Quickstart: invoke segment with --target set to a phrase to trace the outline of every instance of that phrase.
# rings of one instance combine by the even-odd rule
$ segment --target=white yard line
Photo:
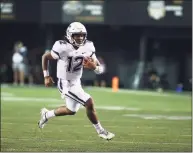
[[[44,102],[54,102],[54,104],[50,104],[47,106],[52,107],[56,107],[60,106],[63,102],[64,105],[64,100],[60,99],[62,100],[54,98],[42,98],[26,97],[17,97],[13,96],[15,97],[2,96],[1,99],[2,101],[15,102],[17,101],[22,102],[41,102],[39,101]],[[141,109],[139,108],[128,107],[118,106],[96,106],[95,108],[99,109],[108,110],[125,110],[138,111]],[[55,103],[58,102],[58,104]],[[83,108],[82,106],[81,108]]]
[[[129,133],[126,135],[131,136],[164,136],[175,135],[173,134],[169,134],[155,133]],[[192,137],[192,135],[190,134],[183,134],[177,135],[175,134],[176,137]],[[1,132],[9,132],[10,130],[5,129],[1,129]],[[53,131],[49,130],[45,130],[45,133],[53,133]],[[66,130],[61,131],[63,130],[57,130],[57,133],[64,133],[65,131]],[[79,134],[83,134],[81,133],[83,132],[77,131],[73,133]],[[91,128],[93,127],[89,125],[87,126],[85,125],[84,127],[91,127]],[[94,130],[93,132],[89,132],[92,133],[96,133]],[[71,125],[68,126],[71,127],[71,126],[74,127]],[[110,126],[105,126],[108,127],[112,127]],[[34,128],[33,130],[35,130]]]
[[[177,143],[173,142],[139,142],[125,141],[121,141],[111,140],[110,142],[108,141],[103,140],[104,142],[109,143],[114,143],[129,144],[140,144],[155,145],[161,144],[170,145],[186,145],[190,146],[193,144],[189,143],[183,143],[175,142]],[[52,142],[67,142],[70,140],[54,139],[49,139],[35,138],[37,139],[32,138],[28,139],[30,138],[7,138],[3,137],[2,136],[1,141],[6,140],[10,140],[25,141],[34,141],[38,142],[38,143],[42,141],[45,142],[43,141]],[[88,140],[90,141],[84,140],[72,140],[74,143],[74,141],[76,142],[91,143],[96,143],[96,141]]]
[[[138,126],[119,126],[113,125],[115,126],[111,125],[105,125],[105,127],[114,128],[124,128],[129,129],[129,128],[144,129],[162,129],[166,130],[171,128],[166,127],[162,127],[158,126],[160,127],[154,126],[156,127],[148,126],[140,126],[142,127]],[[15,122],[3,122],[2,120],[1,125],[1,129],[3,129],[3,127],[5,124],[10,125],[20,124],[21,126],[21,123]],[[61,126],[73,127],[77,127],[77,125],[75,124],[73,125],[61,124]],[[22,123],[22,125],[37,125],[36,123],[32,124],[34,123]],[[94,127],[91,125],[81,125],[84,127]],[[186,130],[190,130],[192,129],[191,127],[189,128],[187,127],[182,129]],[[53,125],[52,122],[51,125]],[[103,121],[105,120],[100,120]],[[78,120],[77,118],[76,120]]]
[[[5,92],[1,92],[1,96],[5,96],[10,97],[15,95],[13,93]]]
[[[109,110],[118,111],[123,110],[138,111],[142,109],[138,108],[130,107],[116,106],[99,106],[95,105],[96,110],[97,109],[105,110]],[[49,104],[48,107],[58,107],[62,105],[56,104]],[[81,105],[81,109],[84,109],[83,105],[82,107]]]
[[[30,101],[35,102],[41,102],[39,101],[44,102],[63,102],[62,98],[60,101],[60,99],[52,98],[41,98],[27,97],[14,97],[16,96],[12,97],[2,96],[1,99],[3,101],[8,101],[13,102],[13,101],[28,102],[32,102]]]
[[[15,96],[11,95],[13,96],[2,96],[1,98],[1,102],[5,101],[8,102],[18,102],[16,101],[23,102],[38,102],[55,103],[53,104],[48,104],[48,107],[57,107],[66,103],[61,99],[51,98],[43,98],[25,97],[19,97]],[[161,120],[165,119],[170,120],[190,120],[192,119],[191,116],[174,116],[151,114],[123,114],[123,116],[132,117],[137,117],[141,119]],[[134,111],[139,111],[143,109],[131,107],[115,106],[99,106],[95,105],[96,109],[99,109],[113,111],[127,110]],[[123,122],[121,121],[115,121],[118,122]],[[3,94],[7,94],[9,93],[5,93]],[[113,122],[112,120],[109,121]],[[136,122],[138,122],[139,121],[134,121]],[[134,122],[133,121],[129,121],[132,122]],[[81,108],[83,108],[82,106]]]
[[[176,116],[166,115],[152,114],[125,114],[122,116],[128,117],[132,117],[144,119],[153,120],[164,120],[162,119],[171,120],[192,120],[192,117],[190,116]]]
[[[174,97],[180,97],[184,98],[182,97],[187,98],[185,97],[190,98],[191,98],[191,95],[186,95],[182,94],[162,92],[150,91],[133,90],[123,89],[119,89],[118,92],[113,92],[111,88],[106,88],[90,87],[85,87],[85,89],[93,90],[98,91],[108,92],[117,94],[118,93],[128,94],[139,95],[144,95],[158,97],[156,96],[167,97],[169,96]]]
[[[142,109],[138,108],[128,107],[116,106],[96,106],[97,109],[112,110],[125,110],[138,111]]]
[[[27,97],[23,97],[11,96],[13,97],[7,96],[2,96],[1,98],[1,102],[6,102],[4,101],[9,102],[39,102],[54,103],[52,104],[48,104],[48,107],[57,107],[63,105],[61,104],[65,104],[64,100],[55,98],[41,98]],[[112,111],[110,110],[117,111],[124,110],[135,111],[139,111],[143,109],[139,108],[132,107],[116,106],[97,106],[96,104],[95,108],[98,109],[104,110],[108,110]],[[161,110],[164,111],[171,112],[169,111],[172,111],[167,109],[165,110]],[[81,108],[83,108],[82,106]]]

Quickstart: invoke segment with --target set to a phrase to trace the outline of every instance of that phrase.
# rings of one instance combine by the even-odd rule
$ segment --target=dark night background
[[[142,76],[140,78],[140,82],[137,88],[149,88],[147,79],[149,71],[155,71],[160,78],[160,79],[164,78],[166,82],[163,88],[170,89],[175,89],[177,84],[181,83],[184,85],[184,89],[191,90],[191,85],[190,80],[192,77],[192,39],[191,2],[184,2],[181,4],[170,3],[168,4],[182,5],[184,8],[183,16],[179,19],[181,17],[177,17],[171,12],[167,12],[165,17],[157,21],[149,17],[145,12],[148,2],[142,1],[108,1],[104,3],[104,8],[103,12],[104,16],[104,22],[84,22],[88,32],[88,39],[93,41],[96,47],[97,55],[103,57],[104,60],[107,66],[106,81],[108,86],[111,86],[111,78],[116,75],[120,77],[120,86],[124,88],[133,88],[134,77],[137,73],[139,63],[142,61],[144,64]],[[13,0],[8,2],[14,3],[13,13],[14,17],[11,19],[1,19],[0,26],[0,50],[1,54],[0,59],[1,68],[6,65],[7,69],[2,80],[3,83],[12,83],[13,79],[11,66],[12,64],[13,44],[20,39],[28,49],[28,56],[30,65],[33,69],[34,84],[43,84],[43,78],[41,68],[41,57],[46,49],[50,49],[55,41],[62,38],[64,35],[67,27],[71,21],[65,21],[65,18],[61,20],[61,9],[57,9],[57,11],[50,11],[48,3],[50,1],[41,1],[35,0],[26,2],[26,1]],[[83,77],[83,82],[89,85],[96,76],[88,72],[86,72]],[[52,62],[52,73],[55,77],[55,62]],[[59,7],[59,1],[55,3],[54,7]],[[112,9],[116,6],[116,10]]]

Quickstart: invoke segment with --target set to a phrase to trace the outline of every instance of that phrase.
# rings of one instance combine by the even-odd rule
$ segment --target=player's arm
[[[42,59],[42,67],[44,78],[44,83],[46,87],[51,86],[54,82],[52,78],[49,73],[48,67],[49,63],[49,60],[53,60],[54,59],[51,54],[51,52],[47,52],[43,54]]]
[[[54,60],[54,59],[51,54],[51,52],[48,52],[48,51],[44,53],[42,57],[42,66],[43,72],[45,72],[47,73],[44,73],[44,77],[49,76],[48,68],[49,62],[49,60]]]
[[[95,53],[93,53],[91,57],[96,66],[96,68],[94,70],[95,73],[98,74],[102,74],[104,71],[104,67],[102,66],[101,65],[98,59],[97,58]]]
[[[55,42],[55,43],[51,51],[52,52],[47,52],[43,54],[42,59],[42,68],[44,76],[44,82],[46,87],[51,86],[54,82],[52,78],[49,73],[48,67],[49,63],[49,60],[56,60],[60,58],[61,47],[59,43],[60,42]]]
[[[87,69],[95,70],[93,71],[97,74],[102,74],[104,71],[104,67],[102,66],[101,65],[95,54],[91,54],[93,55],[84,59],[84,68],[89,68]]]
[[[97,58],[96,56],[95,49],[93,42],[90,43],[90,48],[92,52],[89,58],[87,59],[86,60],[84,67],[94,70],[94,71],[96,74],[100,74],[104,72],[104,68],[100,65],[100,63]]]

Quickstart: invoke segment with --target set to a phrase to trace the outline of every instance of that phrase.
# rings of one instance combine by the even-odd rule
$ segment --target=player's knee
[[[86,109],[91,110],[95,111],[94,110],[94,101],[91,99],[93,98],[89,98],[86,103],[85,105]]]
[[[73,111],[69,112],[69,115],[75,115],[77,113],[75,112],[71,112]]]
[[[66,108],[66,111],[68,115],[75,115],[77,113],[74,111],[69,110],[71,109]]]
[[[76,112],[69,110],[68,111],[68,115],[75,115],[76,113]]]

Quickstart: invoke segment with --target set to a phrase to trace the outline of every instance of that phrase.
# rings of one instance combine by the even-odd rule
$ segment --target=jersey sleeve
[[[91,53],[90,57],[95,61],[97,62],[97,65],[100,65],[100,63],[96,56],[96,52],[95,47],[93,42],[90,42],[90,47],[89,45]]]
[[[91,53],[90,57],[92,57],[95,53],[96,52],[95,47],[93,42],[90,42],[89,46]]]
[[[100,65],[100,63],[96,56],[95,51],[92,56],[92,59],[98,64],[96,65]]]
[[[65,51],[65,44],[60,42],[61,41],[56,41],[52,48],[51,53],[51,54],[54,59],[61,59],[62,57],[63,55],[64,57]]]

